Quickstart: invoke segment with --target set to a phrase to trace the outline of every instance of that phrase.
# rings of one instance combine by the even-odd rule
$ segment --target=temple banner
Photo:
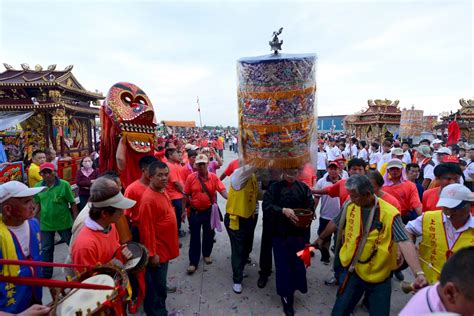
[[[437,122],[438,116],[423,116],[423,131],[426,132],[432,132]]]
[[[401,113],[400,124],[400,138],[407,138],[417,136],[419,136],[423,130],[423,110],[414,110],[413,108],[409,110],[403,109]]]
[[[311,141],[317,131],[315,126],[316,54],[298,55],[275,54],[251,58],[242,58],[237,62],[238,84],[238,100],[241,154],[245,162],[260,168],[297,168],[311,161]]]

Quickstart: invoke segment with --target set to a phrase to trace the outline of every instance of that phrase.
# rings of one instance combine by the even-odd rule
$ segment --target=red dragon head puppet
[[[120,176],[124,185],[128,185],[132,180],[140,177],[140,171],[138,167],[138,160],[145,155],[153,155],[156,125],[153,107],[151,102],[145,92],[132,83],[120,82],[112,86],[109,91],[101,109],[101,128],[100,165],[101,171],[109,170],[120,171]],[[118,150],[124,154],[127,164],[126,170],[120,170],[117,165],[117,160],[119,155]],[[123,177],[124,173],[130,174]],[[124,181],[125,177],[129,180]]]

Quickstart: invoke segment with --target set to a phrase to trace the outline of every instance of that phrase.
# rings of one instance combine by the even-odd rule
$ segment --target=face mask
[[[83,166],[86,168],[91,168],[92,166],[92,162],[86,161],[84,163],[83,161]]]

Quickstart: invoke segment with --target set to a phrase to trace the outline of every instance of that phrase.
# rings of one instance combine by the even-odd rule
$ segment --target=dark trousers
[[[78,208],[78,212],[81,212],[82,210],[86,205],[90,196],[88,195],[80,195],[79,198],[80,204],[79,202]]]
[[[239,230],[233,230],[229,228],[229,223],[230,221],[229,214],[226,214],[224,218],[224,224],[228,233],[231,245],[231,262],[233,273],[233,283],[242,283],[243,277],[243,273],[246,262],[252,249],[254,233],[257,218],[254,216],[246,219],[239,216]]]
[[[391,286],[391,277],[389,277],[381,283],[369,283],[364,281],[355,273],[353,273],[348,282],[344,292],[342,295],[338,295],[332,311],[332,316],[349,316],[365,292],[365,297],[368,301],[369,315],[384,316],[390,314]],[[341,275],[340,284],[342,284],[347,270]]]
[[[210,223],[211,209],[203,212],[198,212],[192,209],[189,219],[190,233],[191,233],[190,240],[189,255],[190,265],[197,267],[200,259],[201,250],[203,257],[210,257],[213,247],[214,232],[211,228]],[[202,230],[202,250],[201,247],[201,228]]]
[[[272,224],[271,217],[267,214],[264,213],[262,220],[262,228],[261,243],[259,265],[260,270],[259,272],[260,276],[269,277],[272,271]]]
[[[41,231],[42,253],[42,261],[47,262],[53,262],[54,258],[54,250],[55,244],[54,237],[56,231]],[[72,234],[71,232],[71,228],[57,231],[63,240],[69,245]],[[43,278],[52,278],[53,272],[53,267],[43,267]]]
[[[298,237],[294,236],[282,237],[278,237],[274,236],[272,240],[273,246],[273,251],[275,262],[275,274],[277,294],[283,297],[289,297],[293,295],[296,290],[298,290],[303,293],[307,293],[306,269],[303,262],[296,254],[299,251],[304,249],[307,237],[305,236]]]
[[[182,199],[173,199],[175,200],[171,200],[172,204],[175,209],[176,216],[177,222],[177,226],[178,232],[180,231],[182,222],[181,220],[182,210]]]
[[[146,315],[159,316],[167,316],[168,314],[165,303],[167,296],[167,280],[168,262],[160,263],[159,267],[154,267],[148,266],[146,272],[145,278],[146,286],[146,290],[144,302],[144,308]]]

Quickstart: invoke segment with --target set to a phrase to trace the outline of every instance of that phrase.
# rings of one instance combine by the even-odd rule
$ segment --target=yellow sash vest
[[[239,230],[239,217],[248,218],[252,216],[255,212],[257,201],[258,186],[257,185],[257,179],[255,174],[253,174],[250,179],[246,182],[245,186],[239,190],[235,190],[232,186],[232,182],[228,194],[228,198],[226,206],[226,211],[230,216],[230,222],[229,227],[233,230]]]
[[[372,229],[369,234],[366,243],[359,259],[355,266],[355,270],[357,274],[362,280],[372,283],[379,283],[385,280],[396,267],[396,247],[392,239],[392,227],[395,216],[399,215],[398,210],[390,204],[379,198],[378,201],[380,210],[379,217],[374,217],[374,223],[379,222],[382,224],[380,230],[376,228]],[[355,254],[362,236],[362,231],[363,227],[362,220],[361,208],[352,202],[347,207],[346,224],[343,236],[344,240],[339,254],[341,262],[344,267],[348,268]]]
[[[449,256],[461,249],[470,246],[474,246],[474,229],[469,229],[461,233],[452,248],[450,250],[448,243],[443,220],[442,211],[439,210],[435,211],[431,211],[423,213],[422,232],[422,240],[419,246],[419,254],[422,259],[431,264],[431,266],[439,271],[441,271]],[[440,275],[436,272],[427,264],[421,261],[421,266],[429,283],[432,284],[436,283],[439,279]]]

